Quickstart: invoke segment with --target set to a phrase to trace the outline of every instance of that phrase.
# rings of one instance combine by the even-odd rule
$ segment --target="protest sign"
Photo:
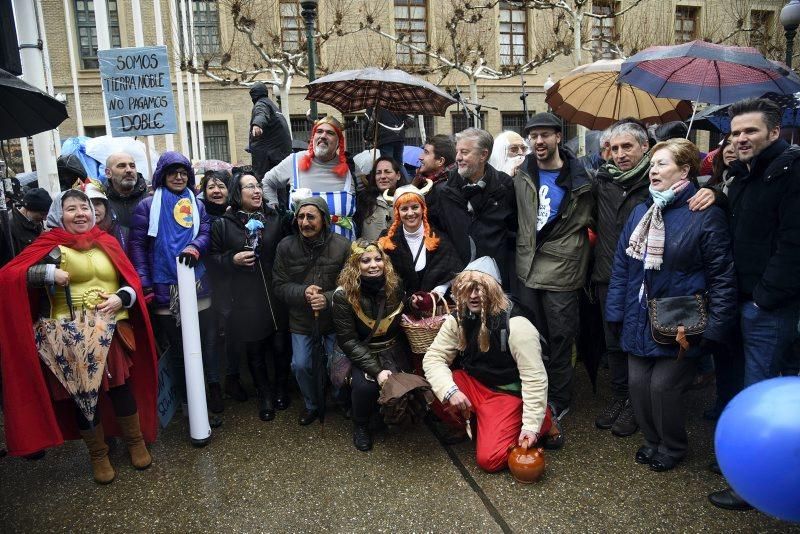
[[[102,90],[113,137],[169,134],[178,132],[166,46],[154,46],[152,47],[120,48],[98,51]]]

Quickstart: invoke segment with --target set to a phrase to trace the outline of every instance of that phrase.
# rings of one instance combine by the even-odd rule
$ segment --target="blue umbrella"
[[[718,131],[724,133],[729,133],[731,120],[728,115],[728,109],[730,104],[710,106],[697,114],[694,125],[695,129]],[[800,101],[793,95],[781,95],[774,93],[767,93],[763,97],[774,101],[783,108],[783,114],[781,122],[781,127],[788,128],[800,128]]]
[[[405,146],[403,153],[403,159],[402,163],[406,165],[410,166],[414,168],[418,168],[420,164],[419,160],[419,156],[422,154],[423,150],[421,147],[411,146]]]

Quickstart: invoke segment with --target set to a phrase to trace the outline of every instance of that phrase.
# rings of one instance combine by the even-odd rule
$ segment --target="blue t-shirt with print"
[[[541,230],[545,225],[556,217],[565,194],[565,189],[555,184],[561,170],[545,170],[539,169],[540,184],[539,187],[539,207],[537,217],[537,232]]]

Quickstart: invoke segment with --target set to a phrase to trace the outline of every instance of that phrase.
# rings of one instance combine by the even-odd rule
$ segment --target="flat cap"
[[[562,132],[562,123],[561,119],[552,113],[542,112],[543,113],[538,113],[532,116],[525,125],[523,131],[523,135],[527,137],[531,129],[545,127],[554,129],[558,132]]]

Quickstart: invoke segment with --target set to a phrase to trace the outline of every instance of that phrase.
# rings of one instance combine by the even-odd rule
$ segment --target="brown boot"
[[[97,484],[109,484],[115,479],[116,473],[108,458],[108,447],[105,442],[102,425],[98,424],[91,430],[81,430],[80,433],[89,450],[94,479]]]
[[[139,470],[147,469],[152,464],[152,458],[146,446],[140,429],[140,425],[138,413],[132,415],[123,417],[116,417],[121,430],[130,455],[132,465]]]

